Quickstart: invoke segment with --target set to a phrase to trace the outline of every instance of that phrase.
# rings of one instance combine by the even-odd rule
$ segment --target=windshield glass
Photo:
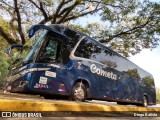
[[[53,28],[57,26],[54,26],[50,27],[39,25],[32,27],[29,32],[30,39],[26,41],[26,43],[23,48],[24,48],[22,53],[20,56],[11,66],[15,66],[18,67],[18,66],[23,64],[27,64],[33,61],[38,62],[44,62],[49,60],[49,62],[59,62],[67,63],[68,59],[69,61],[69,56],[71,51],[75,46],[80,38],[81,35],[75,31],[65,28],[65,26],[63,32]],[[61,32],[62,34],[62,35],[60,34]],[[43,50],[44,48],[44,52]],[[64,49],[61,49],[62,48]],[[66,62],[65,61],[66,59]]]
[[[24,50],[21,56],[21,58],[25,61],[33,60],[34,56],[34,54],[35,56],[37,52],[39,47],[42,42],[42,41],[47,33],[47,30],[41,29],[37,31],[36,31],[35,35],[30,39],[29,38],[29,42],[28,40],[24,47]]]
[[[44,39],[46,34],[47,34],[48,31],[44,29],[40,29],[37,31],[36,32],[33,37],[28,40],[24,46],[24,48],[22,53],[19,57],[20,51],[19,53],[18,49],[13,49],[12,51],[13,55],[11,55],[11,61],[13,61],[9,68],[16,67],[20,66],[23,62],[28,62],[33,60],[34,56],[35,54],[36,56],[37,51],[39,48],[40,44],[41,44],[43,39]]]

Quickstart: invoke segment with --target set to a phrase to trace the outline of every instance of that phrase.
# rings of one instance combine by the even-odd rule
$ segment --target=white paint
[[[52,77],[56,77],[56,73],[55,72],[47,71],[45,72],[45,76]]]
[[[24,67],[19,68],[19,72],[20,71],[24,69],[28,67],[26,66],[22,66]]]
[[[47,78],[45,77],[40,77],[39,83],[43,84],[47,84]]]
[[[94,73],[95,73],[102,76],[116,80],[117,80],[117,75],[112,72],[105,71],[99,68],[94,64],[93,63],[90,67],[91,72]]]
[[[58,68],[60,68],[60,66],[59,65],[51,64],[50,65],[50,66]]]
[[[36,83],[37,84],[33,87],[36,88],[40,88],[38,87],[44,88],[48,88],[48,85],[44,84]]]

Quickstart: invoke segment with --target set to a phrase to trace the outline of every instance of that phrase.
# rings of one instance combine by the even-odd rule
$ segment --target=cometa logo
[[[117,75],[112,72],[105,71],[99,68],[94,64],[93,63],[90,67],[91,72],[94,73],[95,73],[102,76],[116,80],[117,80]]]

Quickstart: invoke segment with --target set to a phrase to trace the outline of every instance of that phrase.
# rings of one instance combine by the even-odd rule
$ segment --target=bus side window
[[[58,42],[50,40],[48,46],[47,45],[46,50],[44,54],[47,58],[49,58],[55,60],[57,55]]]
[[[83,40],[82,40],[80,44],[77,48],[75,52],[75,56],[84,58],[96,61],[98,61],[99,63],[100,59],[100,54],[98,53],[101,53],[101,48],[98,46],[92,41],[88,38],[87,37]]]
[[[106,65],[111,68],[116,68],[117,67],[116,58],[115,59],[116,55],[107,49],[105,48],[103,48],[101,55],[101,63],[102,63]]]

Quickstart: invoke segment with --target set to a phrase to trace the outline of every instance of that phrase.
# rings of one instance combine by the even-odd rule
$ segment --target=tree
[[[141,79],[141,78],[137,70],[138,69],[129,69],[126,73],[133,77],[140,79]]]
[[[154,80],[151,76],[147,76],[143,78],[142,77],[142,81],[149,84],[154,86]]]
[[[98,15],[104,23],[108,25],[101,25],[97,23],[90,23],[84,28],[80,25],[68,24],[68,25],[83,31],[92,36],[101,42],[113,49],[126,56],[140,52],[144,48],[153,48],[157,46],[159,39],[160,27],[160,17],[159,13],[160,3],[154,3],[147,1],[149,0],[145,0],[142,3],[141,0],[80,0],[21,0],[15,0],[11,1],[1,0],[0,3],[0,12],[3,13],[1,17],[7,16],[10,30],[10,35],[8,39],[3,28],[0,25],[0,35],[6,39],[8,43],[17,42],[17,41],[25,44],[27,37],[26,33],[30,26],[37,23],[42,24],[48,24],[52,23],[62,24],[69,23],[69,22],[88,15]]]

